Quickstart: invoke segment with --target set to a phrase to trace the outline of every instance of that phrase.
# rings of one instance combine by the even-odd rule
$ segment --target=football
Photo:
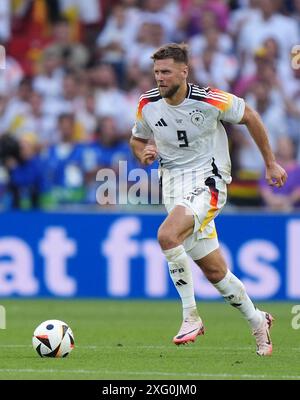
[[[48,320],[41,323],[35,330],[33,334],[32,343],[34,348],[41,357],[53,357],[60,358],[65,357],[73,350],[74,346],[74,336],[72,331],[70,327],[65,322],[58,320]]]

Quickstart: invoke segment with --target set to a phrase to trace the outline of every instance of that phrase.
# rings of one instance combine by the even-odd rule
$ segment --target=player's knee
[[[160,245],[163,250],[171,249],[172,248],[176,247],[181,244],[176,235],[163,227],[160,227],[158,231],[157,238]]]

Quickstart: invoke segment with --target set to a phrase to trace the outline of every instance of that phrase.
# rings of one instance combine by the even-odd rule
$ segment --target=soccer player
[[[176,345],[194,342],[197,336],[204,334],[204,327],[197,310],[188,255],[193,259],[209,280],[229,304],[237,308],[248,321],[255,337],[258,355],[264,356],[272,354],[272,345],[269,333],[273,318],[270,314],[256,308],[247,294],[244,285],[227,267],[219,247],[214,220],[226,202],[226,187],[231,181],[231,167],[227,137],[222,121],[239,124],[245,124],[256,143],[265,161],[266,179],[270,185],[280,187],[286,182],[287,174],[276,162],[270,146],[265,128],[258,114],[246,104],[244,100],[224,91],[207,87],[201,87],[187,82],[188,72],[188,52],[185,45],[171,43],[159,48],[153,55],[154,73],[158,88],[150,90],[141,96],[138,106],[136,123],[133,128],[130,142],[134,154],[144,164],[149,165],[157,158],[160,163],[160,177],[162,184],[163,200],[169,214],[158,230],[158,241],[167,260],[171,278],[182,300],[183,320],[180,330],[173,340]]]

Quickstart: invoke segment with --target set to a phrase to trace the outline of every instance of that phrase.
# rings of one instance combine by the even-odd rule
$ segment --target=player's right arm
[[[141,163],[145,165],[149,165],[153,163],[157,157],[157,150],[155,145],[149,143],[150,139],[152,139],[153,135],[152,131],[145,118],[143,113],[143,109],[150,101],[146,95],[142,95],[139,102],[136,115],[136,121],[132,130],[132,135],[130,141],[130,145],[134,155]]]

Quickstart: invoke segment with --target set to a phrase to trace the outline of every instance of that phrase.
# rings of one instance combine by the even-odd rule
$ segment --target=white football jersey
[[[226,183],[231,183],[231,164],[229,152],[227,135],[223,126],[222,121],[233,123],[239,123],[244,114],[245,106],[244,100],[224,91],[217,89],[203,88],[193,84],[188,84],[188,92],[183,102],[175,106],[169,105],[161,96],[157,88],[148,91],[140,97],[135,124],[132,130],[133,137],[145,139],[154,139],[158,152],[162,175],[165,171],[177,178],[184,170],[185,175],[190,170],[199,172],[204,180],[213,175],[223,178]],[[184,190],[193,189],[192,179],[184,179],[191,183],[185,186]],[[165,184],[169,185],[170,179],[163,179]],[[182,185],[175,183],[175,189]],[[175,193],[173,197],[177,197]]]

